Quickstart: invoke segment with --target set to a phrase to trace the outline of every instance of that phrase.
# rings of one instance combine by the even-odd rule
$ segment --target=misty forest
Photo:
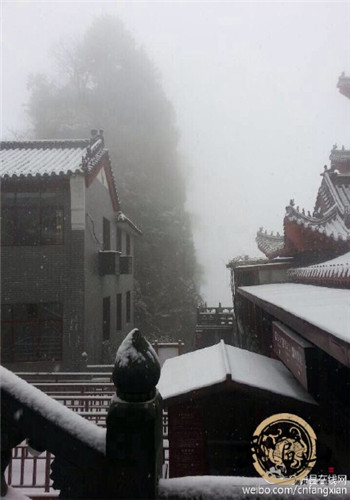
[[[143,236],[138,239],[135,251],[135,324],[151,339],[165,341],[183,339],[187,348],[191,347],[194,329],[196,308],[200,299],[198,293],[199,267],[196,261],[189,216],[185,207],[186,195],[184,170],[177,149],[178,136],[172,105],[167,99],[161,85],[159,74],[143,48],[138,45],[119,19],[106,15],[95,19],[82,37],[73,43],[56,45],[53,56],[57,71],[54,77],[47,74],[29,75],[28,86],[30,94],[27,110],[32,124],[31,139],[75,139],[89,136],[91,128],[103,129],[115,173],[122,209],[143,230]]]

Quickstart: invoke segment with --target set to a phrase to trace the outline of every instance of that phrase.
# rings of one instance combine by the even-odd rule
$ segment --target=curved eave
[[[271,235],[266,234],[260,231],[256,235],[256,242],[259,250],[270,259],[273,258],[284,255],[284,247],[285,245],[283,236]]]
[[[346,242],[350,240],[350,230],[346,225],[344,221],[344,214],[339,211],[339,207],[337,205],[333,205],[323,216],[319,218],[308,216],[292,207],[288,206],[284,220],[285,234],[288,239],[289,236],[286,230],[286,226],[293,224],[300,226],[313,233],[317,233],[330,240],[337,242]]]

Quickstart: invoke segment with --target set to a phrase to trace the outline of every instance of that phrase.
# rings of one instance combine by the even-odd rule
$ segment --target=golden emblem
[[[253,435],[252,444],[252,449],[254,462],[253,464],[258,473],[267,481],[271,483],[282,484],[293,484],[308,475],[312,468],[316,462],[316,436],[310,425],[301,418],[295,415],[287,413],[280,413],[272,416],[266,419],[258,426]]]

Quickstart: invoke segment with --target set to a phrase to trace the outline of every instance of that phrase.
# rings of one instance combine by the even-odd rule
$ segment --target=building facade
[[[1,143],[1,175],[2,241],[1,255],[2,271],[2,362],[11,369],[31,370],[76,369],[81,365],[82,354],[86,353],[90,362],[98,363],[104,361],[110,346],[116,345],[133,326],[133,260],[134,237],[142,233],[122,212],[108,152],[105,148],[102,131],[94,131],[90,140],[6,142]]]

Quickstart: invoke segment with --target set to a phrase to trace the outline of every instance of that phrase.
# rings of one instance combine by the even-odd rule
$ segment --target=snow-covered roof
[[[350,170],[344,165],[344,172],[340,173],[333,167],[322,174],[323,178],[318,194],[315,209],[312,216],[309,211],[306,215],[305,210],[299,210],[299,207],[295,207],[292,203],[286,207],[286,211],[285,220],[296,223],[314,232],[315,231],[332,240],[346,242],[350,240]],[[341,151],[342,154],[347,151]],[[334,154],[336,150],[331,153]]]
[[[287,272],[288,278],[292,281],[297,281],[334,286],[350,286],[350,252],[348,252],[334,259],[318,264],[300,268],[290,269]]]
[[[344,163],[342,158],[350,160],[350,151],[344,150],[338,150],[333,148],[330,158],[334,164],[330,169],[326,169],[322,174],[323,179],[318,192],[316,204],[313,215],[308,212],[307,215],[304,210],[300,211],[299,207],[295,207],[292,203],[286,207],[286,219],[313,231],[316,231],[328,238],[338,241],[346,241],[350,240],[350,223],[349,219],[350,201],[350,169],[346,161]],[[342,172],[338,171],[334,166],[342,164]]]
[[[284,219],[284,236],[268,234],[260,229],[256,239],[259,249],[269,258],[291,255],[310,250],[310,241],[319,242],[326,246],[335,247],[345,252],[350,246],[350,151],[344,149],[340,150],[333,148],[331,155],[332,165],[330,169],[325,168],[321,185],[318,191],[316,203],[313,214],[295,205],[292,199],[287,207]],[[313,232],[315,236],[311,238]]]
[[[324,287],[295,283],[282,283],[278,284],[270,284],[240,287],[239,289],[266,302],[278,307],[291,314],[346,342],[350,343],[350,290]]]
[[[276,236],[273,233],[269,234],[261,228],[260,228],[257,234],[256,240],[259,250],[263,252],[268,258],[272,258],[280,254],[284,246],[284,236],[281,236],[278,232]]]
[[[296,208],[291,206],[287,207],[287,211],[285,219],[309,230],[320,234],[331,240],[338,241],[342,241],[346,242],[350,240],[350,229],[346,226],[343,214],[338,211],[336,206],[334,204],[322,217],[316,217],[309,215],[307,215]],[[349,196],[350,194],[350,185],[349,187]]]
[[[284,365],[280,361],[239,348],[226,345],[222,339],[219,344],[184,354],[166,361],[163,366],[158,388],[164,400],[166,400],[198,390],[229,381],[244,386],[254,387],[269,392],[310,403],[315,402]]]
[[[25,176],[23,177],[50,175],[70,175],[78,173],[85,173],[92,170],[107,151],[104,147],[103,137],[98,136],[93,142],[88,139],[78,140],[52,140],[9,142],[1,142],[0,147],[0,177],[3,178]]]

